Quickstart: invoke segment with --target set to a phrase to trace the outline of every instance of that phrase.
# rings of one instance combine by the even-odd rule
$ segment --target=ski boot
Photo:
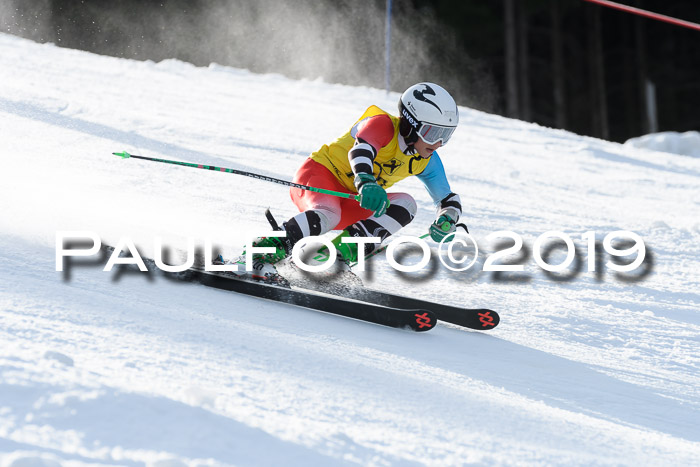
[[[351,286],[362,286],[362,280],[351,271],[351,266],[357,262],[358,256],[358,245],[353,243],[342,243],[342,239],[351,236],[347,230],[344,230],[331,241],[336,250],[336,261],[333,267],[321,273],[312,273],[314,280],[324,287]],[[302,253],[302,258],[307,265],[312,266],[318,266],[327,262],[330,258],[330,254],[329,249],[324,246],[308,256]]]
[[[347,230],[343,230],[339,235],[334,238],[331,242],[335,247],[337,255],[337,261],[341,262],[344,268],[349,270],[351,265],[357,263],[358,257],[358,245],[355,243],[343,243],[342,239],[351,236]],[[329,251],[325,246],[316,252],[318,253],[311,260],[320,265],[330,259]]]
[[[275,248],[275,252],[271,253],[253,253],[252,271],[246,271],[246,250],[238,257],[226,262],[220,257],[223,264],[234,264],[238,269],[230,272],[235,276],[244,279],[251,279],[257,281],[279,286],[290,287],[289,282],[282,276],[277,271],[275,264],[288,256],[288,246],[285,239],[276,237],[259,237],[252,242],[252,246],[257,247],[271,247]]]

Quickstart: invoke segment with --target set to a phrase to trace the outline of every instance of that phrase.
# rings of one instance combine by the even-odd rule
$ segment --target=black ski
[[[310,290],[286,288],[245,279],[240,279],[231,275],[192,269],[187,272],[188,280],[197,282],[207,286],[312,309],[396,328],[408,328],[416,332],[428,331],[436,325],[436,318],[433,312],[421,309],[407,309],[366,302]]]
[[[258,282],[251,279],[239,278],[231,274],[219,272],[209,272],[197,267],[181,272],[173,273],[159,270],[152,259],[141,256],[150,272],[158,271],[167,278],[182,281],[199,283],[206,286],[311,309],[395,328],[404,328],[419,332],[427,331],[435,327],[437,320],[435,314],[428,310],[388,306],[311,290],[290,288]],[[102,246],[104,252],[111,254],[114,248],[110,246]],[[118,265],[117,267],[138,270],[134,265]],[[203,264],[200,260],[195,264]]]
[[[440,320],[472,329],[481,330],[489,330],[494,328],[500,323],[500,316],[496,311],[483,308],[463,308],[431,302],[405,296],[401,296],[365,288],[352,288],[347,296],[356,299],[391,307],[404,308],[418,308],[428,310],[434,313],[438,320]]]
[[[477,330],[489,330],[495,328],[500,323],[500,316],[496,311],[484,308],[466,308],[442,304],[405,296],[395,295],[366,288],[324,281],[315,281],[310,278],[303,279],[295,278],[290,278],[292,285],[298,288],[312,290],[394,308],[422,309],[431,311],[439,320]]]

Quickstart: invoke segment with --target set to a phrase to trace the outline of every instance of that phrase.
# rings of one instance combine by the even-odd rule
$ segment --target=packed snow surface
[[[56,231],[92,231],[106,243],[131,238],[145,257],[152,254],[155,236],[183,251],[189,238],[212,241],[232,256],[257,232],[269,230],[262,211],[269,206],[280,221],[296,213],[285,187],[242,176],[114,157],[114,151],[248,170],[287,180],[308,154],[344,133],[371,103],[395,112],[398,93],[291,79],[214,65],[202,69],[174,60],[152,63],[100,56],[0,35],[0,466],[95,465],[454,465],[531,464],[698,465],[700,445],[700,159],[638,149],[462,108],[460,125],[450,143],[440,151],[453,190],[462,195],[464,218],[482,253],[468,272],[452,272],[437,261],[433,269],[398,275],[381,256],[363,277],[368,287],[448,303],[500,311],[501,326],[486,333],[441,323],[429,333],[413,333],[139,273],[102,272],[105,260],[95,256],[63,273],[56,271]],[[648,261],[630,273],[614,274],[606,253],[590,272],[588,239],[602,240],[619,229],[637,233],[645,243]],[[551,230],[564,232],[576,245],[582,270],[568,281],[554,280],[535,262],[533,245],[540,235]],[[498,275],[484,271],[486,259],[510,240],[488,236],[502,230],[514,232],[529,247],[508,257],[524,264],[524,272]],[[419,213],[401,235],[422,236],[434,218],[434,207],[420,182],[413,178],[391,188],[414,195]],[[564,261],[564,248],[547,259],[552,265]],[[418,262],[419,255],[411,251],[403,260]]]

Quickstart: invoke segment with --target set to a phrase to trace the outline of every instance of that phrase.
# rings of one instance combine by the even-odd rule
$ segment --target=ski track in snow
[[[380,257],[362,277],[373,288],[434,300],[497,309],[502,325],[488,334],[443,324],[421,335],[138,273],[105,273],[98,258],[71,268],[66,274],[54,271],[56,230],[92,230],[108,243],[130,236],[145,256],[151,256],[155,236],[180,249],[188,238],[211,238],[229,256],[266,225],[262,211],[269,206],[280,220],[296,213],[285,188],[249,178],[114,157],[116,151],[250,170],[289,180],[306,155],[343,133],[371,103],[394,112],[397,93],[266,75],[216,65],[200,68],[176,60],[137,62],[42,45],[0,33],[0,136],[3,166],[0,181],[0,466],[144,465],[514,465],[694,465],[700,458],[700,209],[700,159],[620,145],[462,108],[460,128],[441,153],[453,190],[462,195],[464,218],[483,253],[473,270],[457,274],[442,267],[402,277]],[[498,230],[516,231],[530,248],[539,234],[553,229],[567,232],[583,252],[583,271],[569,283],[551,280],[528,258],[520,281],[495,282],[491,273],[481,272],[486,254],[497,248],[485,238]],[[652,273],[643,281],[626,283],[607,270],[599,281],[586,267],[584,232],[595,231],[598,240],[616,229],[641,234],[653,258]],[[425,232],[435,212],[419,181],[406,180],[393,188],[414,194],[419,206],[418,216],[401,234],[418,236]]]

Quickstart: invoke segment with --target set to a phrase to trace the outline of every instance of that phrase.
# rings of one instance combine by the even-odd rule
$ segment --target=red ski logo
[[[494,322],[494,317],[492,316],[490,311],[487,311],[482,313],[478,313],[479,319],[479,320],[482,324],[482,327],[493,326],[495,326]]]
[[[431,323],[431,318],[429,317],[427,312],[426,312],[422,314],[415,314],[416,320],[417,325],[418,323],[419,329],[426,327],[432,328],[430,327],[434,326]]]

